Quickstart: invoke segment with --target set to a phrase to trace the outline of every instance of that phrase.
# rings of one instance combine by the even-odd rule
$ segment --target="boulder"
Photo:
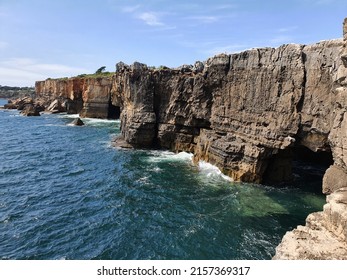
[[[196,62],[195,63],[193,67],[193,71],[197,73],[202,73],[204,69],[204,64],[202,62],[198,61]]]
[[[18,105],[15,104],[11,102],[11,103],[6,104],[4,105],[4,109],[12,109],[10,110],[14,109],[18,109]]]
[[[32,106],[34,103],[33,99],[29,97],[24,97],[26,98],[18,99],[13,103],[15,104],[19,107],[16,108],[19,110],[23,110],[26,106],[31,104]]]
[[[29,104],[25,106],[25,107],[21,112],[22,115],[25,116],[40,116],[40,109],[39,107],[32,104]]]
[[[193,65],[189,65],[185,64],[181,66],[176,69],[178,70],[182,73],[188,73],[193,71],[194,66]]]
[[[147,65],[139,62],[134,62],[130,67],[133,72],[142,72],[147,70],[148,69]]]

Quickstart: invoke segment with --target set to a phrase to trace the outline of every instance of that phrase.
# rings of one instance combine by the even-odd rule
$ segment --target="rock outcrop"
[[[36,105],[32,104],[27,104],[20,113],[24,116],[40,116],[40,112],[42,111],[40,107]]]
[[[283,238],[281,243],[276,249],[276,253],[273,259],[308,260],[317,260],[347,259],[347,188],[342,188],[327,197],[327,203],[322,212],[312,213],[307,217],[305,226],[299,226],[292,231],[287,232]]]
[[[293,155],[298,147],[305,147],[313,152],[321,152],[332,153],[334,165],[324,175],[324,192],[332,193],[323,212],[309,216],[306,226],[287,234],[277,251],[275,258],[292,258],[286,250],[293,250],[293,245],[287,246],[288,240],[301,239],[299,248],[304,248],[304,241],[300,236],[305,232],[312,236],[307,240],[313,240],[317,230],[326,231],[339,242],[344,242],[345,237],[332,230],[333,227],[346,229],[346,224],[328,209],[332,207],[344,217],[343,206],[346,202],[345,197],[339,192],[346,187],[344,181],[335,178],[345,178],[347,174],[347,34],[347,20],[344,20],[342,39],[324,41],[308,46],[294,44],[284,45],[278,48],[258,48],[231,55],[221,54],[202,62],[171,69],[164,67],[160,69],[153,69],[137,62],[130,66],[123,63],[116,64],[117,70],[114,75],[106,77],[48,80],[36,83],[36,93],[41,98],[64,98],[76,106],[76,111],[84,117],[98,117],[121,116],[121,138],[116,142],[126,146],[145,148],[165,148],[175,151],[188,151],[194,153],[194,161],[204,160],[216,165],[227,175],[237,181],[256,182],[280,182],[291,179],[291,170]],[[313,252],[296,254],[293,258],[334,258],[324,253]],[[337,250],[341,258],[345,258],[344,252]],[[312,245],[307,243],[307,249]]]

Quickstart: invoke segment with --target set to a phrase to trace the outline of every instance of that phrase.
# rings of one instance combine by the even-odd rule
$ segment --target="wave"
[[[58,115],[58,118],[73,119],[80,118],[84,122],[90,124],[105,124],[120,123],[120,120],[118,119],[116,120],[112,119],[108,119],[90,118],[83,118],[82,119],[79,114],[69,114],[63,113]]]
[[[204,161],[199,161],[198,165],[199,171],[206,175],[208,177],[220,177],[227,181],[233,182],[233,179],[228,176],[223,174],[219,168],[211,164]]]
[[[168,151],[152,151],[150,155],[152,156],[146,160],[150,161],[148,162],[153,162],[172,161],[192,161],[193,154],[185,152],[175,153]]]
[[[79,118],[79,114],[74,114],[60,113],[62,114],[58,114],[58,118],[70,118],[72,119]]]
[[[166,162],[175,162],[179,161],[192,162],[193,158],[193,154],[191,153],[184,152],[176,153],[168,151],[151,151],[150,155],[152,156],[147,159],[147,161],[151,163]],[[233,179],[226,175],[222,173],[220,169],[217,167],[207,162],[203,161],[199,161],[198,166],[198,168],[199,172],[207,177],[212,178],[217,178],[219,177],[227,181],[232,182],[233,182]],[[157,169],[156,172],[158,172]]]
[[[91,118],[80,118],[83,119],[81,120],[90,124],[116,124],[120,123],[120,120],[103,119]]]

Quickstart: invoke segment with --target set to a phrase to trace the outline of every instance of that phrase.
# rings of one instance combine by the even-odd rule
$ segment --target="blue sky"
[[[77,75],[83,73],[92,73],[102,66],[106,66],[108,71],[114,71],[116,62],[121,61],[130,64],[135,61],[143,62],[151,66],[165,65],[171,67],[176,67],[183,64],[192,64],[198,60],[203,61],[216,54],[223,52],[232,53],[252,48],[269,46],[274,47],[287,43],[309,44],[322,40],[342,37],[342,23],[347,14],[347,0],[289,0],[285,1],[275,0],[171,0],[150,0],[146,1],[122,0],[0,0],[0,85],[23,86],[32,86],[36,80]]]

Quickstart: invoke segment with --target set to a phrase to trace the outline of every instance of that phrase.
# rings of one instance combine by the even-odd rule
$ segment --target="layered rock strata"
[[[344,235],[339,235],[331,228],[346,227],[342,218],[336,219],[336,215],[327,208],[337,206],[338,212],[344,217],[343,205],[346,201],[344,195],[339,195],[336,202],[335,192],[341,192],[347,185],[346,181],[336,180],[336,176],[344,179],[347,175],[347,51],[346,47],[347,33],[347,20],[345,20],[343,30],[343,39],[330,40],[307,46],[294,44],[284,45],[278,48],[264,48],[254,49],[231,55],[221,54],[209,59],[204,63],[198,62],[194,65],[185,65],[176,69],[151,69],[139,62],[129,66],[122,63],[117,64],[117,70],[113,76],[102,78],[74,78],[62,80],[48,80],[36,83],[36,92],[40,98],[66,98],[76,103],[76,111],[83,116],[103,118],[109,116],[113,109],[118,108],[120,113],[122,141],[128,146],[144,148],[165,148],[175,151],[188,151],[194,153],[194,161],[204,160],[216,165],[226,174],[238,181],[257,182],[267,181],[278,182],[291,179],[291,168],[293,156],[297,147],[305,147],[313,152],[331,152],[334,163],[324,176],[324,190],[332,194],[323,212],[309,217],[306,227],[292,232],[283,241],[274,258],[311,258],[315,255],[319,258],[330,258],[325,253],[320,255],[315,251],[290,256],[285,250],[292,250],[297,247],[284,245],[290,240],[301,240],[301,232],[313,230],[325,230],[339,242],[345,240]],[[341,250],[341,259],[345,256]],[[304,248],[302,241],[299,247]]]

